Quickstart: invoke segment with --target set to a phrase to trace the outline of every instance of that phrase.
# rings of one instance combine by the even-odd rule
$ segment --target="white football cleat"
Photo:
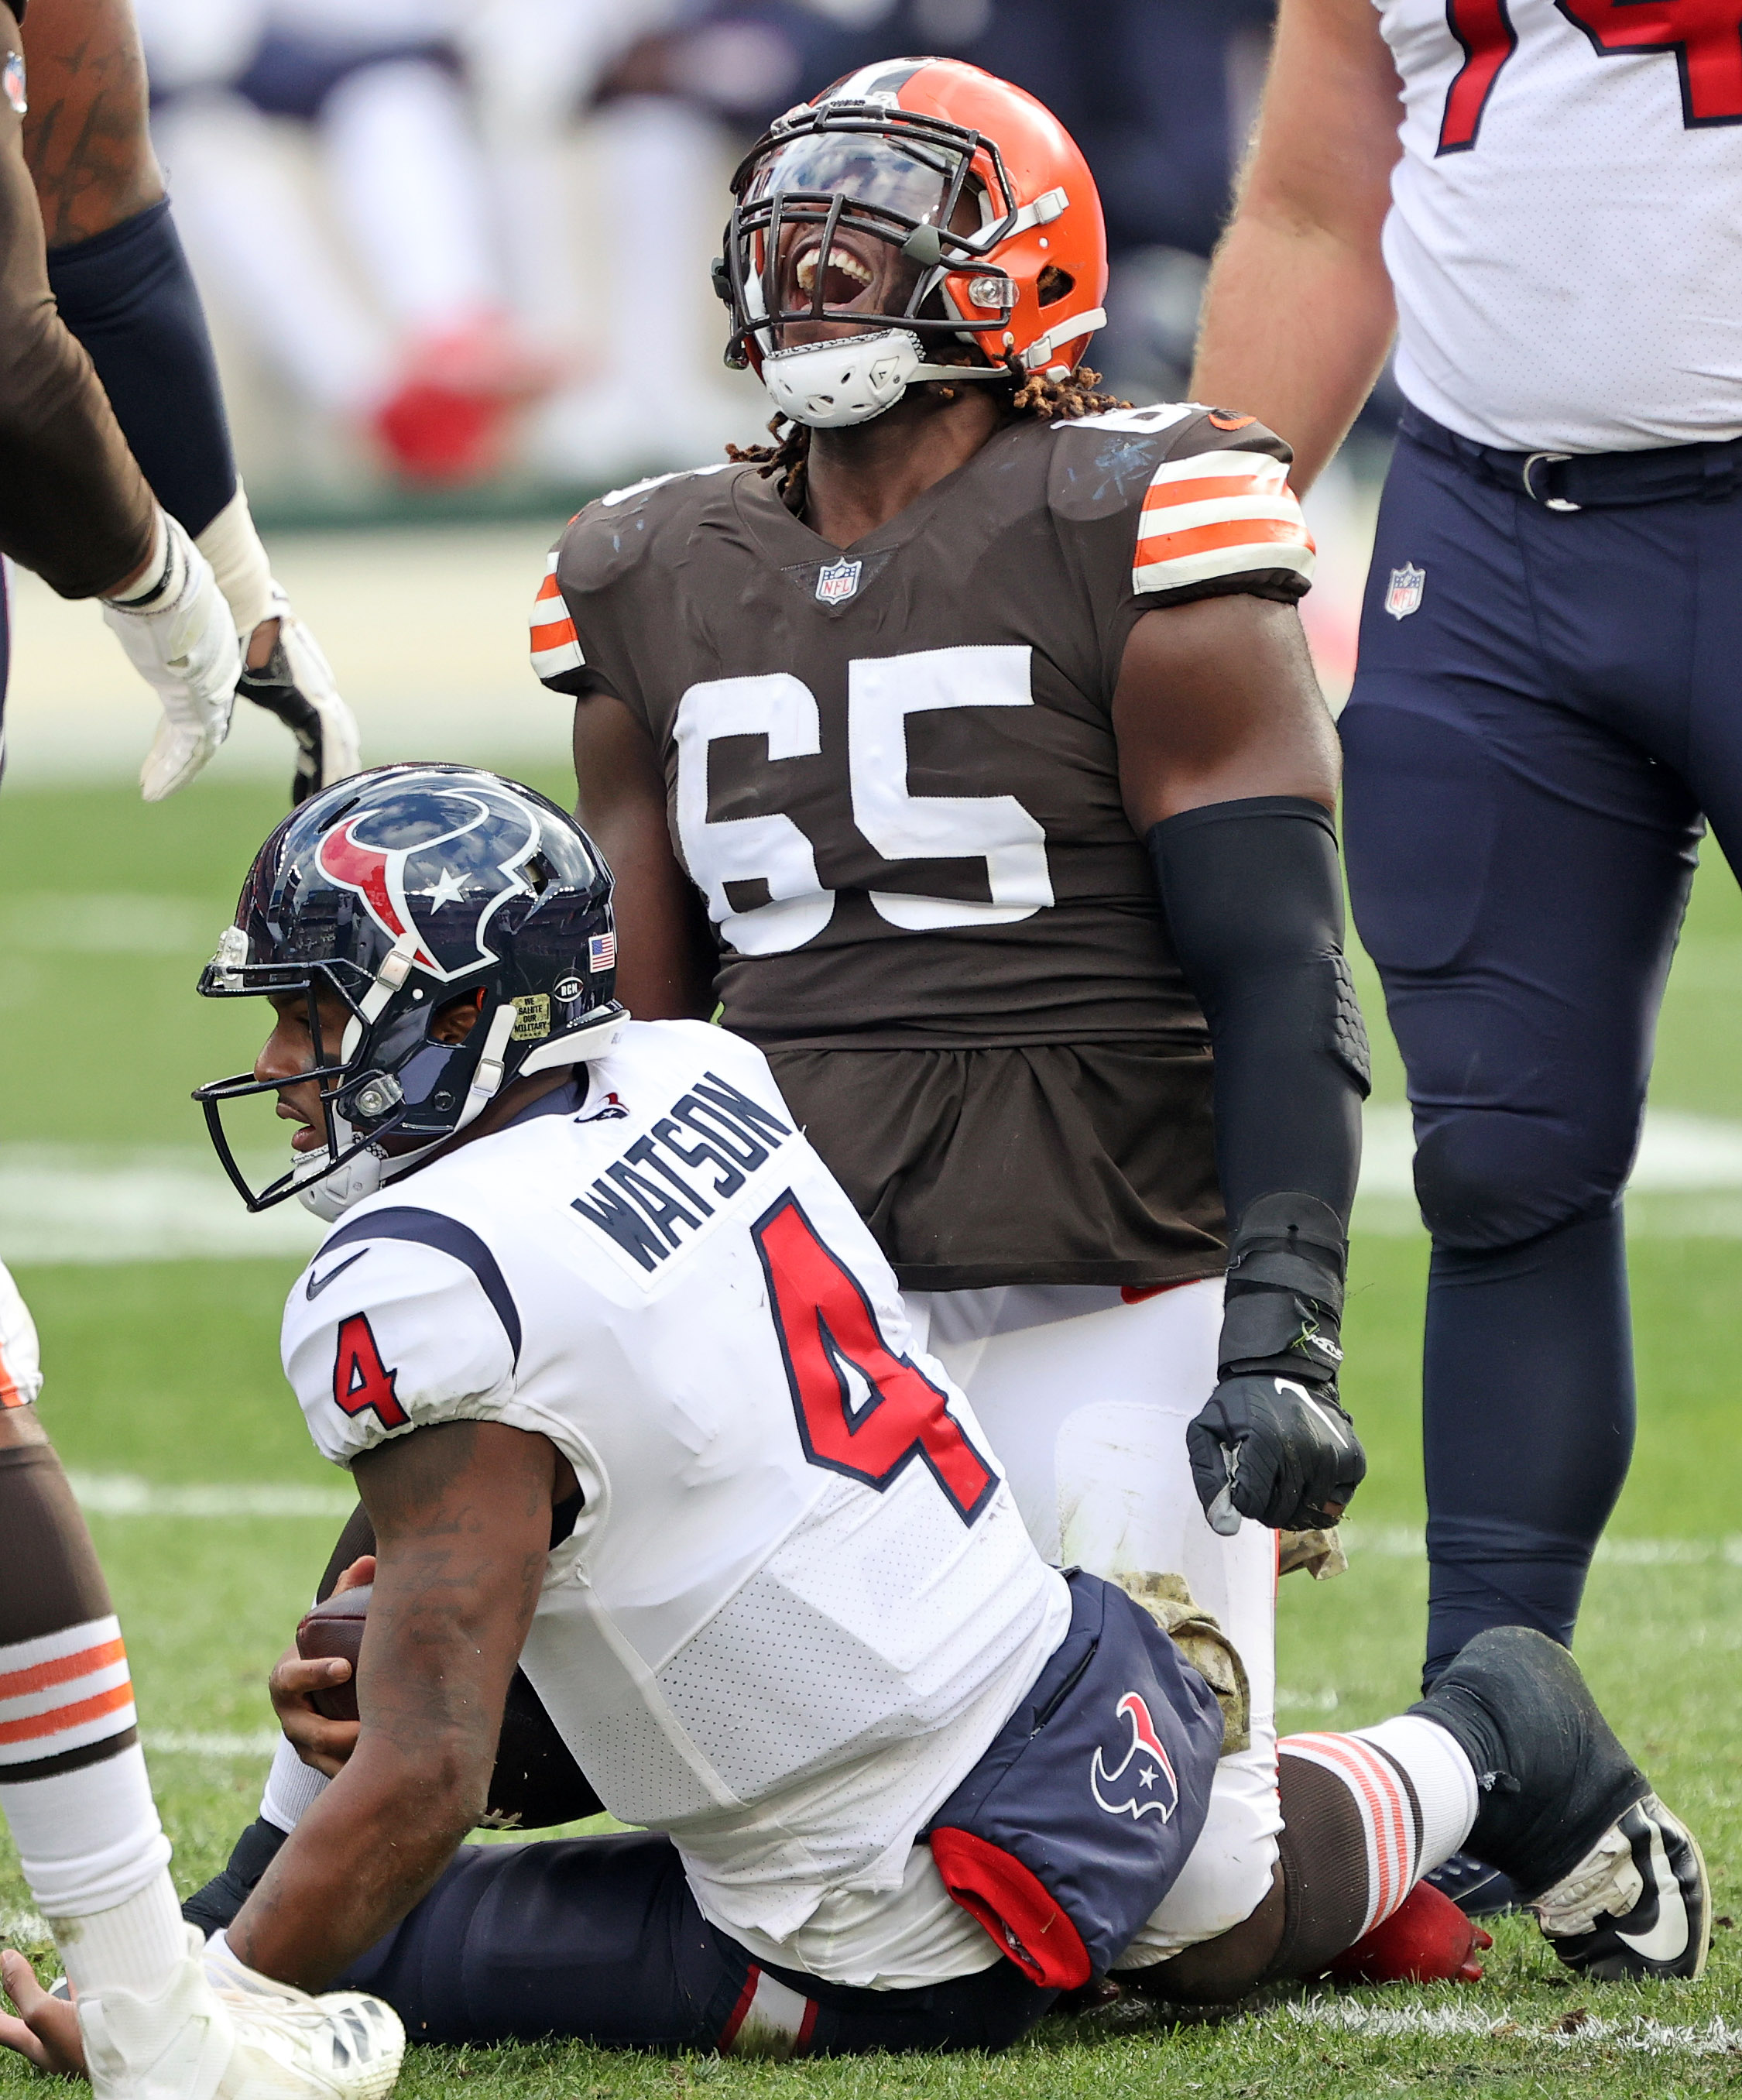
[[[81,1995],[76,2003],[95,2100],[384,2100],[396,2080],[406,2042],[399,2019],[384,2002],[363,1993],[342,1990],[315,1997],[280,1985],[272,1993],[215,1989],[205,1970],[201,1935],[190,1927],[188,1954],[163,1991],[152,1997],[120,1989]]]

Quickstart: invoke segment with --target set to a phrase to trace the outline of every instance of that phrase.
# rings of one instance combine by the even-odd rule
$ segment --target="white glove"
[[[240,694],[277,717],[293,732],[298,748],[291,792],[293,806],[322,788],[360,770],[359,730],[351,710],[337,691],[332,670],[310,630],[291,612],[286,594],[275,581],[268,617],[280,621],[278,638],[265,664],[255,670],[243,668],[238,688]]]
[[[210,567],[177,520],[160,510],[158,552],[128,601],[104,599],[102,613],[134,665],[159,695],[165,717],[139,774],[144,800],[159,801],[195,777],[223,743],[228,730],[241,663],[230,611]]]

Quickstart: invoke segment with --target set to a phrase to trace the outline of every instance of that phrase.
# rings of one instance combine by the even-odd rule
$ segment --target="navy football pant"
[[[1415,1111],[1417,1193],[1432,1239],[1423,1378],[1431,1592],[1428,1679],[1475,1633],[1493,1624],[1525,1623],[1569,1643],[1590,1555],[1623,1483],[1633,1444],[1634,1386],[1620,1198],[1637,1143],[1658,1007],[1692,876],[1703,810],[1733,868],[1742,842],[1742,499],[1555,513],[1405,437],[1386,484],[1362,623],[1359,672],[1341,725],[1346,757],[1346,848],[1356,924],[1380,972]],[[1384,610],[1393,571],[1423,571],[1419,608],[1396,618]]]
[[[463,1846],[426,1899],[339,1980],[378,1994],[395,2008],[412,2040],[459,2043],[569,2036],[606,2046],[734,2049],[734,2046],[799,2054],[1003,2048],[1020,2039],[1057,1996],[1033,1983],[1003,1958],[978,1973],[923,1989],[880,1992],[834,1985],[789,1971],[765,1970],[700,1914],[674,1846],[662,1834],[644,1833],[513,1846]]]

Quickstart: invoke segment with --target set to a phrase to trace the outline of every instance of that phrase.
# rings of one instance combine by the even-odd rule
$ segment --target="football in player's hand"
[[[324,1718],[337,1721],[358,1720],[355,1676],[373,1586],[364,1585],[333,1594],[306,1614],[297,1628],[297,1648],[303,1660],[341,1657],[351,1664],[352,1676],[341,1683],[310,1693],[312,1704]]]

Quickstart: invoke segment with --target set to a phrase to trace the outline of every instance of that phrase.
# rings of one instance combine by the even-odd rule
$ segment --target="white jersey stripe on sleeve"
[[[535,675],[545,681],[584,668],[585,661],[573,623],[562,601],[555,572],[559,555],[553,549],[547,558],[547,572],[539,589],[529,616],[531,661]]]
[[[1157,470],[1145,496],[1133,562],[1132,587],[1137,593],[1171,589],[1255,569],[1292,569],[1310,581],[1316,552],[1281,462],[1255,452],[1228,449],[1164,462]]]

